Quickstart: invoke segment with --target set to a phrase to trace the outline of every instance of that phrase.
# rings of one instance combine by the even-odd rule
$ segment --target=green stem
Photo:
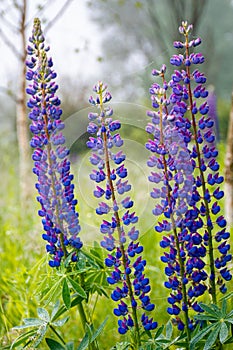
[[[189,81],[188,86],[188,90],[192,123],[194,134],[194,139],[197,152],[198,167],[199,169],[202,185],[202,191],[204,203],[206,210],[205,217],[206,215],[206,222],[207,224],[210,217],[210,210],[208,201],[205,198],[206,188],[206,184],[204,174],[201,168],[201,153],[198,141],[197,140],[197,126],[194,113],[192,113],[193,103],[191,84]],[[210,293],[212,297],[212,303],[217,304],[215,275],[214,252],[213,243],[212,228],[206,224],[209,237],[208,243],[209,247],[209,254],[210,276],[210,283],[211,289]],[[190,57],[189,56],[189,52],[188,33],[185,34],[186,40],[186,58]],[[186,73],[190,81],[191,76],[190,71],[190,67],[186,65]]]
[[[52,167],[51,157],[51,153],[52,149],[50,141],[50,135],[48,129],[48,118],[47,113],[43,115],[45,126],[45,132],[48,142],[47,146],[48,154],[48,162],[51,173],[51,179],[52,183],[51,184],[54,195],[56,199],[55,211],[58,222],[59,227],[61,230],[60,237],[60,241],[62,249],[64,253],[64,256],[66,259],[67,255],[67,250],[64,243],[64,233],[63,235],[64,230],[62,221],[60,220],[59,211],[59,207],[61,207],[60,200],[57,196],[55,187],[56,175]],[[42,88],[41,94],[42,94],[42,107],[45,111],[46,109],[46,93],[45,88]],[[42,68],[41,67],[41,76],[44,72]],[[47,56],[40,58],[47,60]],[[43,82],[43,86],[45,85]]]
[[[66,344],[62,337],[60,335],[52,325],[50,324],[49,326],[51,329],[61,341],[64,345]]]
[[[86,330],[86,325],[89,325],[89,323],[87,319],[86,315],[82,302],[78,304],[78,309],[81,320],[82,326],[85,334]],[[89,344],[89,347],[87,347],[91,350],[97,350],[98,348],[98,346],[95,341],[93,343]]]
[[[114,211],[114,215],[116,220],[118,239],[120,243],[120,248],[122,255],[122,260],[125,274],[126,282],[129,291],[129,295],[131,302],[134,300],[132,285],[129,275],[126,272],[127,264],[125,251],[123,243],[121,243],[121,223],[118,211]],[[107,136],[106,131],[102,132],[104,143],[105,160],[106,164],[107,177],[109,185],[111,190],[112,196],[112,201],[114,205],[116,202],[115,191],[112,179],[111,178],[111,174],[109,154],[107,144]],[[134,323],[135,330],[134,334],[134,338],[136,347],[135,350],[138,349],[141,344],[140,334],[140,330],[137,315],[137,307],[132,307],[132,316]],[[101,89],[99,94],[100,100],[100,106],[101,112],[105,113],[104,112],[102,98],[102,89]],[[103,124],[104,122],[104,118],[102,118]]]
[[[88,323],[85,312],[83,307],[82,302],[78,304],[78,309],[82,325],[84,332],[86,331],[86,324],[88,324]]]
[[[186,286],[183,282],[183,280],[185,276],[185,265],[183,260],[181,256],[179,239],[176,227],[175,220],[173,213],[171,213],[171,217],[172,229],[173,232],[175,237],[175,241],[180,269],[182,292],[182,299],[186,307],[187,307],[184,312],[185,324],[187,336],[188,343],[190,342],[191,338],[189,326],[188,302],[187,295]],[[164,147],[163,127],[162,123],[163,119],[162,120],[163,110],[163,106],[164,105],[160,104],[160,144]],[[163,159],[164,173],[165,178],[168,179],[168,172],[167,163],[165,155],[163,155],[162,158]],[[167,186],[167,192],[168,206],[171,207],[171,189],[169,185],[167,183],[166,188]],[[162,78],[164,84],[164,74],[161,74]],[[165,113],[168,114],[168,111],[166,106],[165,109]],[[164,97],[166,100],[166,93],[164,93]],[[189,350],[189,346],[188,344],[188,348]]]

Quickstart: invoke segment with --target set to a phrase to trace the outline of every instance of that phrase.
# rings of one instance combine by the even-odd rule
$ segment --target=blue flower
[[[51,257],[49,264],[52,267],[59,267],[63,258],[67,258],[68,254],[72,253],[72,261],[76,261],[76,254],[83,245],[78,236],[80,229],[78,214],[75,208],[77,201],[74,197],[74,185],[72,184],[73,176],[70,172],[70,162],[68,159],[69,152],[65,145],[65,138],[61,131],[65,127],[60,118],[62,113],[60,106],[60,100],[55,94],[59,86],[55,83],[56,73],[52,70],[53,64],[52,59],[47,57],[48,48],[44,49],[44,39],[39,20],[35,18],[32,36],[30,39],[31,45],[27,47],[29,57],[26,64],[29,68],[25,77],[30,81],[27,92],[30,96],[28,103],[28,107],[30,108],[29,117],[31,121],[30,129],[32,133],[32,138],[30,144],[34,150],[32,156],[34,163],[33,172],[36,174],[38,181],[36,185],[39,195],[37,199],[41,206],[38,213],[42,218],[42,222],[45,232],[41,237],[47,242],[46,249]]]
[[[114,309],[114,314],[121,318],[118,322],[118,330],[120,334],[125,334],[130,328],[135,327],[135,331],[140,338],[138,324],[139,320],[138,316],[139,308],[143,308],[147,312],[154,310],[154,305],[150,300],[148,294],[150,291],[149,279],[145,277],[144,272],[146,261],[142,259],[141,254],[144,248],[138,243],[139,232],[135,225],[139,219],[131,209],[134,204],[128,194],[131,189],[131,185],[126,180],[128,173],[123,163],[126,157],[121,150],[114,153],[114,147],[120,147],[124,144],[118,131],[121,127],[120,121],[108,117],[113,115],[113,110],[109,107],[104,106],[111,98],[110,93],[106,91],[107,86],[100,82],[95,85],[94,90],[97,94],[96,98],[90,97],[90,103],[99,107],[100,111],[99,114],[89,114],[89,121],[88,132],[92,135],[86,145],[93,150],[90,159],[91,163],[98,168],[93,170],[90,178],[98,184],[101,182],[101,187],[97,185],[93,195],[98,198],[103,198],[105,194],[105,201],[99,202],[96,213],[100,215],[112,214],[112,219],[108,221],[104,219],[99,229],[104,236],[101,245],[111,253],[105,260],[106,266],[112,270],[107,280],[109,284],[115,287],[110,297],[118,303],[118,307]],[[145,329],[154,329],[158,325],[150,319],[143,318],[142,323]],[[122,199],[119,198],[127,192],[127,196]],[[120,209],[124,212],[120,216]]]

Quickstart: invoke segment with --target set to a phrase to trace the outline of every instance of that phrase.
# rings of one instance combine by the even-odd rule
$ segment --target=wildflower
[[[183,21],[180,31],[185,37],[185,43],[174,42],[176,48],[186,47],[185,55],[173,55],[169,62],[176,67],[169,83],[165,81],[165,69],[157,70],[155,75],[162,77],[162,86],[155,82],[150,90],[152,105],[156,110],[147,112],[152,121],[147,127],[147,132],[154,137],[146,143],[146,148],[150,150],[152,154],[148,162],[148,166],[153,168],[148,180],[158,184],[150,195],[158,200],[152,213],[157,216],[163,214],[164,218],[155,227],[156,231],[166,233],[162,240],[160,246],[167,249],[161,260],[166,263],[165,274],[169,277],[164,286],[172,290],[168,302],[173,305],[168,308],[168,313],[175,316],[175,322],[179,329],[183,330],[183,322],[179,315],[183,310],[188,339],[190,338],[189,329],[193,329],[193,322],[188,315],[190,307],[197,312],[203,312],[196,299],[209,290],[214,303],[216,303],[216,275],[218,275],[218,284],[221,292],[226,292],[226,287],[223,280],[227,281],[231,279],[231,274],[226,266],[227,262],[231,260],[227,240],[230,234],[226,230],[226,221],[223,216],[219,216],[220,208],[217,201],[222,198],[224,194],[219,187],[211,190],[211,186],[217,185],[223,181],[218,172],[219,165],[216,159],[218,153],[214,145],[213,120],[208,117],[209,108],[206,101],[197,103],[195,99],[204,99],[209,95],[205,87],[206,78],[204,74],[197,69],[195,65],[204,63],[204,58],[201,53],[189,53],[190,48],[200,44],[202,40],[198,39],[189,42],[189,37],[192,27]],[[214,257],[214,239],[221,244],[217,246],[219,253]],[[210,268],[205,265],[204,257],[209,254]],[[219,231],[214,235],[214,228],[217,224]],[[196,69],[191,71],[194,64]],[[217,215],[216,220],[213,215]]]
[[[30,143],[32,148],[34,149],[32,157],[34,164],[33,172],[36,174],[38,181],[35,185],[39,195],[37,199],[42,208],[37,212],[42,218],[42,222],[44,230],[42,237],[47,243],[46,250],[52,256],[48,264],[52,267],[56,267],[60,266],[62,259],[67,257],[69,253],[74,262],[77,258],[77,251],[83,246],[78,235],[80,228],[78,214],[75,208],[77,201],[74,197],[74,186],[72,182],[73,176],[70,172],[70,162],[68,159],[69,152],[65,145],[65,139],[63,134],[64,124],[61,119],[62,111],[60,107],[60,101],[56,94],[58,87],[55,81],[56,74],[53,68],[53,64],[52,59],[48,57],[49,48],[45,48],[44,39],[39,19],[35,19],[32,35],[29,40],[30,44],[27,49],[29,57],[26,63],[28,70],[25,77],[30,81],[26,92],[30,95],[28,106],[30,108],[29,117],[31,121],[30,129],[33,135]]]
[[[125,156],[121,150],[114,153],[114,147],[118,148],[122,146],[123,142],[118,131],[121,126],[119,121],[111,118],[113,112],[110,107],[104,107],[104,103],[110,101],[111,95],[106,90],[107,87],[101,81],[92,89],[97,93],[97,97],[90,98],[91,103],[99,108],[99,114],[95,116],[95,126],[92,121],[87,130],[96,131],[96,138],[90,137],[87,145],[93,152],[90,158],[91,163],[97,166],[98,170],[95,169],[89,177],[98,184],[93,194],[98,198],[105,198],[106,201],[101,201],[96,211],[97,214],[102,215],[109,214],[109,220],[103,220],[100,229],[104,236],[101,244],[109,253],[105,261],[107,267],[109,267],[113,270],[107,280],[109,284],[116,286],[111,296],[114,301],[118,302],[118,307],[114,309],[114,314],[121,318],[118,322],[118,329],[119,333],[124,334],[132,327],[135,331],[136,342],[140,344],[138,309],[142,308],[144,311],[141,317],[141,323],[146,330],[151,330],[157,327],[157,323],[147,317],[145,312],[149,312],[154,309],[154,304],[152,304],[148,295],[150,290],[149,279],[145,277],[144,269],[145,271],[146,262],[141,255],[143,248],[138,241],[139,232],[134,225],[139,220],[134,211],[131,211],[134,204],[129,195],[131,186],[126,179],[128,172],[124,165]],[[91,113],[88,120],[93,120],[93,114]],[[101,164],[101,170],[99,170],[99,164]],[[123,199],[119,198],[123,195]],[[98,147],[92,145],[98,145]]]

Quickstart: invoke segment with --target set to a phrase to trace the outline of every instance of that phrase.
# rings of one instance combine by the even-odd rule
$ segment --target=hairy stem
[[[60,335],[52,325],[50,324],[49,326],[51,329],[61,341],[64,345],[66,344],[62,337]]]
[[[181,280],[182,292],[182,298],[184,303],[186,307],[184,312],[185,324],[188,342],[190,342],[191,337],[190,332],[190,330],[188,326],[189,322],[188,308],[188,304],[186,286],[183,282],[185,275],[185,264],[182,258],[181,259],[180,244],[179,239],[175,222],[175,219],[173,214],[171,211],[170,218],[171,216],[172,230],[173,232],[175,237],[175,241],[180,269]],[[168,205],[170,208],[172,207],[171,202],[171,191],[170,187],[168,183],[168,174],[167,163],[165,155],[162,156],[163,161],[164,171],[164,175],[167,181],[166,180],[167,193]],[[163,107],[161,103],[160,105],[160,144],[164,147],[163,128],[162,124],[163,120],[162,117],[163,111]],[[164,82],[164,75],[162,75],[163,80]],[[167,107],[165,110],[167,114]],[[166,94],[164,97],[166,98]],[[189,346],[188,344],[188,348],[189,350]]]
[[[125,255],[125,251],[123,243],[121,243],[121,224],[120,220],[119,213],[118,211],[114,211],[114,215],[116,220],[117,229],[120,248],[122,254],[122,258],[123,266],[125,274],[126,282],[129,292],[129,294],[131,302],[133,301],[134,297],[133,293],[132,284],[129,276],[126,272],[127,264]],[[109,154],[107,144],[107,135],[105,130],[104,132],[102,132],[104,143],[105,160],[106,166],[107,176],[108,182],[111,190],[112,196],[111,194],[113,204],[117,203],[116,202],[115,190],[114,187],[113,182],[111,178],[111,172]],[[135,332],[134,339],[138,348],[141,345],[139,325],[137,315],[137,307],[132,307],[132,317],[134,322],[135,328]],[[104,114],[102,98],[102,91],[100,91],[100,104],[101,112]],[[104,118],[102,118],[103,123],[104,125]]]
[[[205,198],[206,189],[206,185],[204,173],[201,168],[201,153],[198,141],[197,140],[198,137],[197,132],[197,124],[195,119],[195,115],[192,113],[193,103],[191,84],[189,81],[188,85],[188,89],[190,108],[192,123],[194,135],[194,140],[197,152],[198,167],[202,184],[202,191],[204,203],[206,210],[205,216],[206,218],[206,223],[208,223],[210,216],[210,210],[208,201]],[[217,305],[216,288],[216,281],[215,283],[216,278],[215,274],[214,253],[213,243],[212,228],[207,224],[207,231],[209,236],[208,244],[209,246],[209,254],[210,276],[210,284],[211,288],[210,293],[211,294],[213,303]],[[190,57],[189,56],[189,52],[188,33],[184,36],[186,37],[186,58]],[[188,77],[190,81],[191,75],[189,66],[186,66],[186,72]]]

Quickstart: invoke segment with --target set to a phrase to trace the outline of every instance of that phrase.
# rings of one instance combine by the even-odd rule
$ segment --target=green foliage
[[[16,348],[20,345],[24,344],[32,346],[36,348],[40,345],[44,338],[48,330],[49,329],[53,331],[57,336],[57,333],[53,327],[61,327],[68,321],[69,317],[67,316],[64,318],[57,321],[57,317],[56,316],[58,309],[59,304],[55,304],[55,306],[50,316],[47,310],[43,308],[38,308],[37,311],[38,318],[27,318],[23,319],[24,325],[14,327],[15,330],[20,330],[29,328],[33,328],[33,331],[28,331],[20,335],[14,341],[11,346],[10,350]]]
[[[195,319],[204,323],[201,329],[192,339],[190,345],[190,350],[194,350],[196,345],[200,342],[204,345],[203,350],[207,350],[211,349],[214,344],[218,343],[218,341],[222,344],[226,343],[227,344],[233,342],[231,326],[233,323],[233,310],[227,313],[227,302],[225,297],[222,301],[222,306],[221,308],[214,304],[209,305],[203,304],[205,303],[200,303],[200,305],[205,312],[199,315],[195,316]]]
[[[128,337],[123,340],[116,331],[117,321],[112,314],[114,303],[111,299],[105,299],[111,292],[106,280],[108,271],[104,263],[104,253],[98,242],[100,238],[97,224],[91,225],[91,232],[85,244],[86,248],[80,255],[78,265],[73,267],[71,271],[66,271],[69,261],[58,274],[52,269],[47,266],[47,258],[44,253],[44,246],[40,236],[41,228],[39,220],[35,214],[36,208],[32,206],[25,216],[25,211],[21,212],[18,198],[16,170],[18,165],[11,161],[11,152],[15,153],[14,148],[2,158],[3,165],[2,169],[3,177],[7,179],[7,185],[9,192],[5,192],[5,186],[0,183],[1,193],[1,203],[7,205],[7,212],[2,210],[0,216],[0,232],[1,242],[0,257],[1,265],[0,284],[0,349],[9,350],[11,342],[19,342],[15,349],[19,349],[27,342],[30,337],[39,337],[37,333],[39,326],[30,327],[22,320],[27,319],[36,319],[47,324],[44,320],[47,311],[55,329],[64,341],[64,344],[49,326],[40,328],[46,331],[44,338],[38,346],[39,349],[51,349],[56,346],[68,350],[76,350],[87,335],[94,334],[108,315],[108,320],[96,339],[101,346],[101,350],[121,350],[125,349],[131,350]],[[161,254],[159,249],[155,250],[161,237],[153,232],[153,225],[148,226],[148,221],[140,222],[141,239],[148,262],[146,272],[151,281],[152,286],[151,299],[156,305],[156,314],[160,327],[150,341],[142,345],[142,349],[172,349],[185,348],[184,338],[179,338],[169,322],[165,328],[160,326],[167,323],[169,316],[163,311],[166,307],[166,291],[163,287],[163,281],[159,277],[164,267],[159,258]],[[203,350],[204,343],[216,328],[217,338],[224,343],[224,350],[231,350],[232,346],[230,336],[224,340],[226,332],[225,324],[220,330],[215,324],[220,323],[220,318],[214,322],[215,326],[197,342],[195,337],[199,332],[192,334],[197,349]],[[90,319],[89,326],[83,334],[80,318],[77,314],[76,308],[82,301],[85,308],[88,301]],[[147,203],[145,208],[143,193],[137,202],[141,203],[136,212],[144,212],[145,216],[151,209]],[[65,303],[64,296],[68,292],[67,287],[65,294],[62,292],[65,280],[70,294],[70,307],[68,312],[69,301]],[[224,144],[220,144],[220,155],[218,159],[223,166],[225,149]],[[141,188],[141,182],[139,174],[133,178],[135,188]],[[229,311],[233,306],[231,293],[226,297]],[[98,241],[93,246],[89,245],[93,237]],[[27,326],[26,328],[12,329],[17,325]],[[88,204],[82,210],[86,212],[90,211]],[[93,223],[93,217],[87,217],[89,224]],[[223,319],[229,330],[229,320]],[[205,322],[209,327],[213,321],[209,320]],[[143,165],[143,161],[138,154],[138,159]],[[40,318],[36,312],[40,308]],[[97,329],[92,329],[95,324]],[[87,186],[82,189],[87,190]],[[78,192],[78,197],[82,196]],[[9,203],[14,203],[13,207]],[[73,338],[74,342],[70,342]]]

